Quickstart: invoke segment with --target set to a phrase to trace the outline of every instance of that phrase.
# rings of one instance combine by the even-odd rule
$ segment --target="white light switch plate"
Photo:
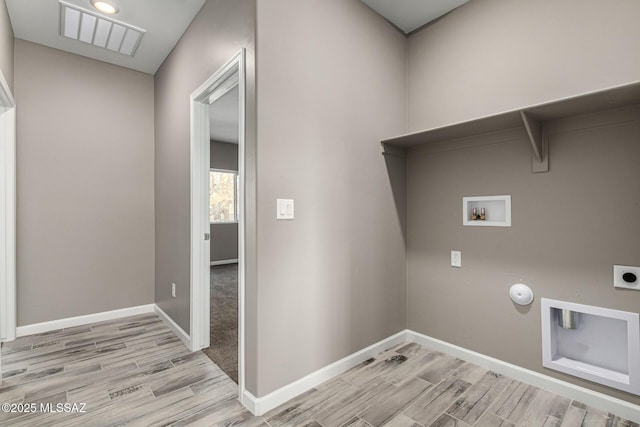
[[[454,267],[461,267],[461,251],[451,251],[451,266]]]
[[[277,211],[276,220],[294,220],[294,200],[290,199],[277,199]]]

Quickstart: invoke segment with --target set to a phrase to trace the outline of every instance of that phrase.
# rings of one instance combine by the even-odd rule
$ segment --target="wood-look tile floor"
[[[284,404],[262,417],[254,417],[236,401],[236,384],[201,352],[190,353],[156,315],[150,314],[21,338],[2,347],[3,378],[0,388],[0,403],[85,403],[85,413],[0,413],[0,426],[165,426],[304,426],[309,427],[350,426],[354,427],[489,426],[574,426],[639,427],[638,424],[495,373],[453,357],[410,343],[393,347],[364,363]]]

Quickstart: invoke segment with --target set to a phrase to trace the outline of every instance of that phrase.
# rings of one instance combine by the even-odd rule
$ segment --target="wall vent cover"
[[[59,0],[60,10],[60,35],[99,47],[133,57],[146,30],[105,17],[99,14],[68,3],[64,1]]]

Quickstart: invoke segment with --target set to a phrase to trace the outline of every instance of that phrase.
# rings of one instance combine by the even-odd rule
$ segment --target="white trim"
[[[249,392],[245,390],[240,397],[241,403],[255,415],[259,416],[322,383],[342,373],[366,360],[395,345],[406,341],[406,331],[402,331],[392,336],[382,340],[368,347],[341,359],[312,373],[269,394],[258,399]]]
[[[175,333],[177,337],[181,339],[187,348],[190,348],[190,336],[178,325],[156,304],[148,304],[109,311],[61,319],[18,327],[17,330],[17,336],[19,337],[48,332],[61,329],[85,325],[100,322],[112,320],[143,314],[154,313]]]
[[[238,170],[229,169],[213,168],[210,167],[210,171],[220,172],[229,173],[235,173],[236,175],[238,174]]]
[[[198,101],[194,93],[191,97],[191,144],[190,148],[191,156],[190,170],[191,206],[191,248],[190,255],[191,259],[190,274],[190,324],[191,350],[195,351],[208,347],[209,341],[206,325],[197,320],[209,312],[210,296],[202,283],[209,282],[205,276],[205,271],[200,267],[210,259],[210,240],[204,240],[205,233],[210,233],[209,218],[207,214],[206,229],[203,223],[203,217],[206,207],[204,201],[208,199],[208,183],[205,187],[202,175],[202,168],[208,169],[208,143],[206,147],[200,142],[209,132],[209,122],[208,105]],[[209,173],[207,170],[207,184]]]
[[[166,325],[170,329],[175,333],[178,338],[182,341],[187,348],[191,348],[191,341],[190,337],[178,324],[173,321],[170,316],[165,313],[157,304],[153,304],[153,310],[158,316]]]
[[[154,313],[154,304],[143,305],[103,312],[86,315],[72,317],[17,327],[17,336],[20,337],[73,327],[132,316],[149,313]]]
[[[239,395],[240,402],[255,415],[259,416],[322,383],[344,372],[394,345],[406,342],[413,342],[434,350],[448,354],[501,374],[614,414],[634,422],[640,422],[640,406],[620,399],[579,386],[470,350],[409,330],[404,330],[320,369],[261,398],[257,398],[244,388]],[[189,348],[191,343],[188,336],[157,304],[149,304],[111,311],[18,327],[18,337],[93,323],[147,313],[156,313],[183,342]]]
[[[246,197],[245,199],[246,185],[246,168],[245,164],[246,136],[245,122],[246,118],[246,66],[245,51],[243,47],[237,56],[238,60],[239,114],[238,167],[238,171],[239,199],[240,207],[237,211],[238,215],[238,255],[239,259],[238,264],[238,326],[239,330],[238,343],[238,396],[241,397],[245,390],[245,269],[246,267],[245,258]],[[207,283],[207,289],[210,289],[208,282]],[[205,321],[209,324],[209,318]]]
[[[226,260],[210,261],[210,266],[224,265],[229,264],[234,264],[239,262],[239,260],[237,259],[230,259]]]
[[[0,72],[0,168],[3,172],[0,172],[0,341],[10,341],[15,339],[17,322],[16,307],[16,104],[10,89],[1,71]]]
[[[257,398],[251,393],[245,389],[242,395],[239,396],[239,400],[242,405],[246,408],[255,416],[260,416],[267,412],[263,408],[261,404],[261,398]]]
[[[190,326],[191,350],[195,351],[208,347],[210,338],[209,329],[210,315],[209,270],[202,267],[210,263],[210,242],[202,237],[210,232],[209,209],[207,201],[209,197],[210,147],[210,132],[209,105],[237,84],[240,84],[240,104],[243,104],[242,87],[238,74],[244,51],[237,54],[204,82],[190,97],[191,114],[190,152],[190,165],[191,239],[191,265],[190,269],[191,307]],[[239,149],[243,142],[241,133],[239,140]]]
[[[237,85],[239,90],[239,120],[238,163],[240,207],[238,229],[238,257],[239,263],[238,282],[238,392],[241,400],[245,389],[244,367],[245,357],[244,349],[245,329],[244,323],[245,287],[245,246],[244,242],[245,236],[245,161],[245,48],[241,50],[193,92],[190,98],[190,184],[191,239],[190,262],[190,350],[195,351],[208,347],[210,339],[210,288],[209,284],[210,242],[202,237],[210,232],[209,211],[208,203],[210,158],[209,104]]]
[[[516,365],[442,341],[407,329],[406,336],[408,341],[414,342],[434,350],[446,353],[512,378],[552,392],[614,414],[635,422],[640,422],[640,407],[629,402],[557,379]]]
[[[640,396],[640,315],[635,313],[549,299],[541,298],[542,339],[542,352],[543,366],[552,369]],[[607,369],[587,363],[583,360],[578,360],[571,357],[563,357],[558,350],[558,338],[557,315],[553,309],[564,309],[609,319],[616,319],[624,322],[626,329],[627,372],[619,372]],[[585,330],[582,320],[574,334],[579,332],[580,339],[591,339],[605,341],[605,336],[597,337],[589,336],[589,328]],[[605,350],[607,354],[611,351],[625,352],[622,348],[615,346],[612,342],[608,342]]]
[[[328,380],[392,346],[404,342],[413,342],[424,346],[430,349],[442,352],[462,359],[498,373],[537,387],[541,388],[627,419],[634,422],[640,422],[640,406],[620,399],[579,386],[479,353],[409,330],[405,330],[316,371],[265,396],[258,398],[246,390],[240,395],[240,402],[256,416],[262,415],[295,397]]]

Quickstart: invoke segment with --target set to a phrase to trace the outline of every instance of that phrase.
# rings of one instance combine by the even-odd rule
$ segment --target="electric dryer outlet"
[[[640,290],[640,267],[630,266],[614,265],[613,272],[613,279],[614,287],[619,288],[632,289],[636,290]]]

